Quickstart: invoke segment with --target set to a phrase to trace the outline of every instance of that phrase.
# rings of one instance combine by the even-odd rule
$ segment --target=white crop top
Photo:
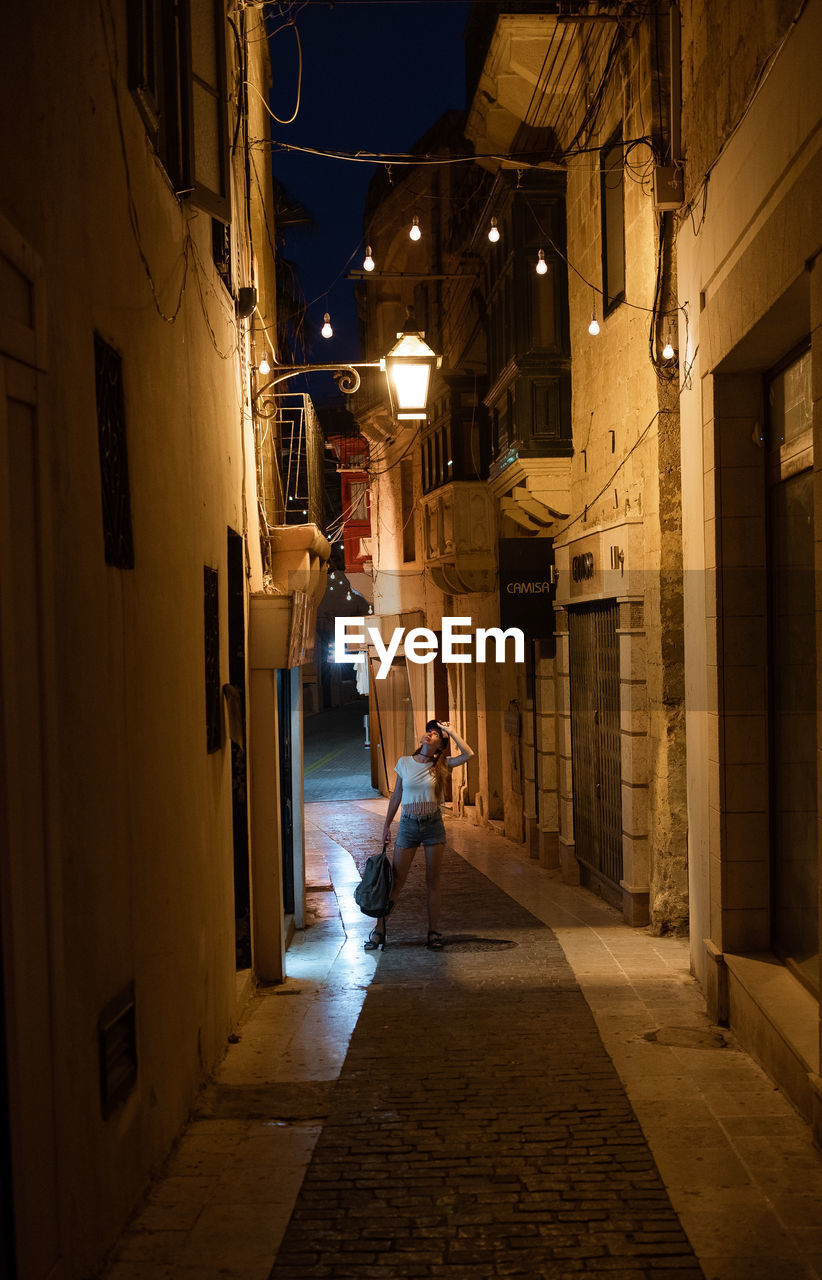
[[[425,816],[439,812],[440,805],[437,799],[434,772],[430,764],[417,762],[412,756],[403,756],[396,762],[395,771],[402,781],[402,813],[417,816]]]

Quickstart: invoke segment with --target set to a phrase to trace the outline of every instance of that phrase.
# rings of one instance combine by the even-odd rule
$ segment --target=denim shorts
[[[446,836],[441,812],[438,811],[432,814],[423,816],[409,815],[402,814],[400,820],[395,843],[395,848],[416,848],[420,845],[427,846],[434,846],[445,843]]]

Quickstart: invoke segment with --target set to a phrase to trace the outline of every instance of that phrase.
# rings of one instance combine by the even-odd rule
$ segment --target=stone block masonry
[[[324,1126],[270,1279],[403,1280],[407,1278],[572,1277],[599,1275],[639,1280],[664,1273],[694,1280],[702,1276],[584,997],[552,932],[449,850],[443,870],[446,948],[438,953],[425,950],[424,881],[416,866],[389,928],[389,946],[379,961]],[[343,820],[329,833],[363,857],[378,838],[379,818],[370,816],[355,834]]]

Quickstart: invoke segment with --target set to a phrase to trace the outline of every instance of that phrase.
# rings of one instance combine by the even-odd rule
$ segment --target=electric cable
[[[663,413],[672,413],[676,410],[672,407],[663,407],[656,410],[653,416],[646,426],[640,433],[635,442],[623,457],[609,478],[595,495],[585,503],[582,511],[572,518],[564,525],[550,535],[555,539],[581,520],[587,517],[587,513],[611,486],[614,480],[632,455],[647,436],[654,424]],[[694,350],[692,359],[687,367],[683,372],[683,379],[678,389],[676,399],[678,403],[683,391],[691,387],[690,374],[696,359],[699,347]]]
[[[678,211],[680,226],[687,216],[691,216],[693,226],[692,212],[701,194],[703,199],[703,209],[699,227],[694,229],[694,234],[698,235],[704,224],[707,208],[707,185],[711,174],[750,112],[773,68],[778,57],[801,18],[808,4],[808,0],[802,0],[784,34],[763,63],[751,92],[740,114],[705,171],[688,202]]]
[[[252,88],[260,99],[264,107],[273,120],[280,125],[290,125],[297,119],[301,103],[302,81],[303,62],[302,47],[296,22],[291,22],[284,25],[293,27],[297,41],[298,57],[298,77],[295,107],[292,115],[287,119],[282,119],[278,117],[255,84],[246,80],[244,83],[246,88]]]

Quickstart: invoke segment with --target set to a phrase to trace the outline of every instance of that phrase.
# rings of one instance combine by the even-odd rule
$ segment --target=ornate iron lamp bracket
[[[267,418],[272,416],[276,408],[274,400],[270,393],[276,385],[299,375],[320,372],[333,372],[340,390],[346,394],[354,394],[359,388],[361,381],[358,370],[364,368],[381,368],[381,362],[367,362],[363,363],[323,363],[292,366],[287,369],[275,367],[272,375],[255,393],[253,397],[254,408],[261,417]]]

